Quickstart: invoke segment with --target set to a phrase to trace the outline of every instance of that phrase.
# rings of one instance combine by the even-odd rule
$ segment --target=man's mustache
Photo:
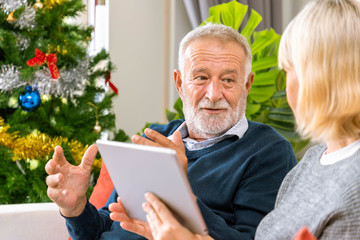
[[[207,98],[203,98],[198,104],[198,109],[205,108],[223,109],[228,109],[230,108],[230,104],[224,99],[218,100],[220,101],[213,102]]]

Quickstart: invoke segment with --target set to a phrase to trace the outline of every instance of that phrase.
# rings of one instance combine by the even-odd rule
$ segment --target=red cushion
[[[112,192],[114,187],[111,179],[104,163],[104,161],[102,161],[102,166],[100,172],[99,177],[92,193],[90,197],[89,202],[91,203],[98,209],[104,206]]]
[[[315,236],[311,233],[307,227],[303,227],[303,228],[299,230],[293,239],[294,240],[316,240]]]

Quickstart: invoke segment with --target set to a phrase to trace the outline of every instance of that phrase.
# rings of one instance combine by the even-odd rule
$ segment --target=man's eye
[[[235,81],[234,80],[230,78],[225,79],[223,81],[227,83],[231,83]]]
[[[208,79],[204,76],[198,76],[197,75],[196,80],[205,80]]]

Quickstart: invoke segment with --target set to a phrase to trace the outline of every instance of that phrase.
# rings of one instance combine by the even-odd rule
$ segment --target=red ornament
[[[57,66],[56,67],[57,58],[56,54],[46,54],[42,52],[38,49],[36,47],[35,52],[35,57],[27,61],[27,65],[32,67],[36,65],[39,66],[41,66],[45,61],[46,59],[47,64],[53,79],[58,79],[60,76]]]
[[[110,71],[106,74],[105,83],[109,83],[109,85],[116,95],[118,95],[118,90],[114,84],[110,81],[111,77],[111,73]]]

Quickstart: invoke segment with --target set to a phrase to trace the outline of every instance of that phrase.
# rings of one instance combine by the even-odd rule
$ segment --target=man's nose
[[[223,98],[222,87],[219,80],[218,79],[214,79],[208,84],[207,89],[206,96],[209,100],[213,102],[217,102],[219,100]]]

